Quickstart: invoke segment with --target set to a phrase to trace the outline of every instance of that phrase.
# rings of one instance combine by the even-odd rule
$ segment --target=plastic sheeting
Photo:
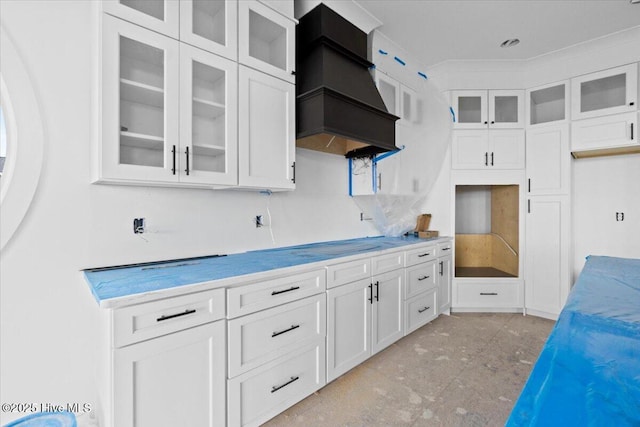
[[[77,425],[76,419],[73,413],[69,412],[43,412],[29,415],[5,425],[4,427],[76,427]]]
[[[640,259],[629,259],[595,256],[590,256],[555,325],[507,422],[507,426],[640,426]]]
[[[343,240],[256,251],[218,257],[208,257],[161,262],[149,264],[116,268],[85,270],[84,275],[98,304],[104,300],[187,285],[239,276],[309,263],[325,261],[331,259],[402,247],[407,245],[425,242],[427,240],[410,237],[380,237]]]

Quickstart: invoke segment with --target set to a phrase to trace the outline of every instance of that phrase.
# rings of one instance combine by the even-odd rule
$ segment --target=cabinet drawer
[[[436,246],[428,246],[415,249],[405,252],[405,266],[408,267],[435,259],[436,255]]]
[[[228,421],[230,426],[257,426],[291,406],[325,385],[325,344],[323,340],[298,350],[284,357],[255,369],[228,381]]]
[[[438,312],[437,289],[432,289],[427,292],[414,297],[405,302],[405,335],[409,334],[437,317]]]
[[[347,262],[339,264],[331,265],[327,267],[327,288],[330,288],[370,277],[370,259],[365,259]]]
[[[501,284],[456,283],[456,307],[500,308],[518,308],[522,307],[522,292],[521,285],[516,283]]]
[[[371,274],[375,275],[399,269],[404,267],[404,252],[394,252],[394,253],[377,256],[371,259]]]
[[[312,341],[324,340],[326,333],[326,295],[322,294],[232,320],[228,322],[229,356],[229,363],[228,370],[229,378],[233,377],[286,354]]]
[[[445,242],[437,244],[437,256],[440,257],[445,256],[451,254],[452,250],[452,241],[447,241],[449,242]]]
[[[113,311],[114,337],[114,347],[119,347],[138,342],[220,319],[225,317],[225,310],[224,289],[216,289],[208,291],[190,294],[118,309]]]
[[[405,299],[411,298],[425,291],[437,287],[437,260],[433,260],[426,263],[416,265],[406,269],[406,288]]]
[[[244,315],[324,292],[326,288],[326,277],[325,270],[321,269],[281,278],[252,283],[227,290],[228,310],[228,318],[233,318]]]

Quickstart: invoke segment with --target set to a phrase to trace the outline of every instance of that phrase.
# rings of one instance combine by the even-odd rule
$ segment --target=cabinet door
[[[487,90],[464,90],[462,91],[452,91],[452,106],[455,115],[454,128],[459,129],[486,129],[488,125],[487,98]]]
[[[571,151],[575,152],[595,150],[610,149],[640,145],[638,135],[638,127],[637,114],[634,112],[631,113],[619,114],[589,119],[585,120],[573,121],[571,125]]]
[[[134,23],[146,28],[177,39],[179,32],[179,0],[104,0],[102,3],[103,11],[110,14]]]
[[[437,301],[437,289],[432,289],[406,301],[405,306],[405,336],[434,319],[439,315],[439,307]]]
[[[238,58],[240,63],[254,68],[292,83],[295,83],[295,22],[285,17],[269,7],[257,1],[240,1],[238,12]]]
[[[225,321],[219,321],[114,350],[114,425],[125,427],[141,426],[168,427],[178,426],[209,427],[225,425],[225,409],[226,405],[225,392],[226,367],[225,350]]]
[[[525,166],[525,149],[524,130],[491,130],[489,133],[489,150],[488,163],[490,168],[497,169],[523,169]]]
[[[636,110],[638,77],[637,70],[637,63],[627,65],[578,77],[571,80],[572,102],[572,120],[589,118],[602,115],[628,112]]]
[[[243,186],[276,189],[295,189],[295,89],[294,85],[247,67],[239,66],[239,115],[242,119],[239,123],[239,184]]]
[[[371,310],[373,298],[373,287],[369,278],[331,289],[327,290],[327,382],[332,381],[367,359],[371,354]]]
[[[99,152],[100,178],[108,180],[166,182],[178,181],[178,171],[173,152],[178,149],[178,122],[179,42],[135,25],[107,15],[103,15],[102,101],[103,114],[101,146]]]
[[[452,260],[452,256],[449,255],[445,257],[438,258],[438,291],[439,313],[449,310],[451,306],[451,282]]]
[[[371,339],[372,343],[371,348],[373,355],[399,339],[403,336],[403,302],[404,270],[397,270],[372,277],[373,286],[372,291],[374,294],[371,329],[372,334]]]
[[[488,95],[489,121],[489,128],[503,129],[524,128],[524,91],[520,90],[491,90]]]
[[[237,60],[237,2],[230,0],[214,1],[180,0],[180,40],[205,50],[225,57],[232,60]]]
[[[397,116],[401,117],[401,96],[400,83],[380,71],[375,71],[374,75],[376,85],[388,112]]]
[[[182,43],[180,49],[181,76],[180,81],[180,149],[177,156],[181,182],[229,185],[237,185],[237,64],[228,60]]]
[[[452,137],[452,169],[484,169],[488,167],[489,163],[489,135],[487,130],[454,130]]]
[[[551,317],[557,317],[565,303],[570,288],[569,257],[569,196],[536,196],[528,199],[528,213],[526,217],[525,298],[527,310],[534,310],[545,314]]]
[[[568,194],[569,190],[570,168],[569,137],[568,124],[530,129],[526,133],[526,167],[528,194],[533,195],[556,194]]]

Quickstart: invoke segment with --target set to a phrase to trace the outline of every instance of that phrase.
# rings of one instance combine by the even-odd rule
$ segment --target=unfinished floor
[[[422,426],[500,426],[504,424],[554,324],[551,320],[517,314],[456,314],[441,317],[397,342],[270,421],[267,426]]]

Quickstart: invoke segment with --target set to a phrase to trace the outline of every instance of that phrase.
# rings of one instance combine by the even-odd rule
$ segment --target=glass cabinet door
[[[185,42],[233,60],[237,59],[237,2],[230,0],[181,0],[180,5],[180,40]]]
[[[388,112],[397,116],[400,116],[400,109],[401,105],[400,94],[400,84],[396,81],[385,74],[375,70],[375,79],[376,85]]]
[[[238,58],[241,63],[295,84],[295,22],[289,19],[267,6],[259,2],[240,1],[238,13]]]
[[[572,119],[581,119],[610,114],[614,114],[633,111],[637,110],[637,63],[590,74],[572,79]]]
[[[102,3],[104,12],[114,15],[160,33],[174,38],[178,38],[179,32],[179,0],[104,0]]]
[[[490,90],[488,93],[489,107],[489,128],[523,128],[524,104],[523,99],[524,91],[518,90]]]
[[[463,90],[459,91],[452,91],[452,105],[455,116],[454,127],[460,129],[479,129],[487,128],[488,123],[487,114],[487,90],[481,90],[475,91],[473,90]]]
[[[180,181],[185,182],[230,185],[237,185],[237,64],[231,61],[183,44],[180,51],[181,59],[181,95],[180,110],[181,114],[180,153]]]
[[[178,143],[178,41],[104,14],[103,103],[103,111],[101,163],[101,175],[106,178],[152,181],[177,181],[177,174],[173,152]]]

